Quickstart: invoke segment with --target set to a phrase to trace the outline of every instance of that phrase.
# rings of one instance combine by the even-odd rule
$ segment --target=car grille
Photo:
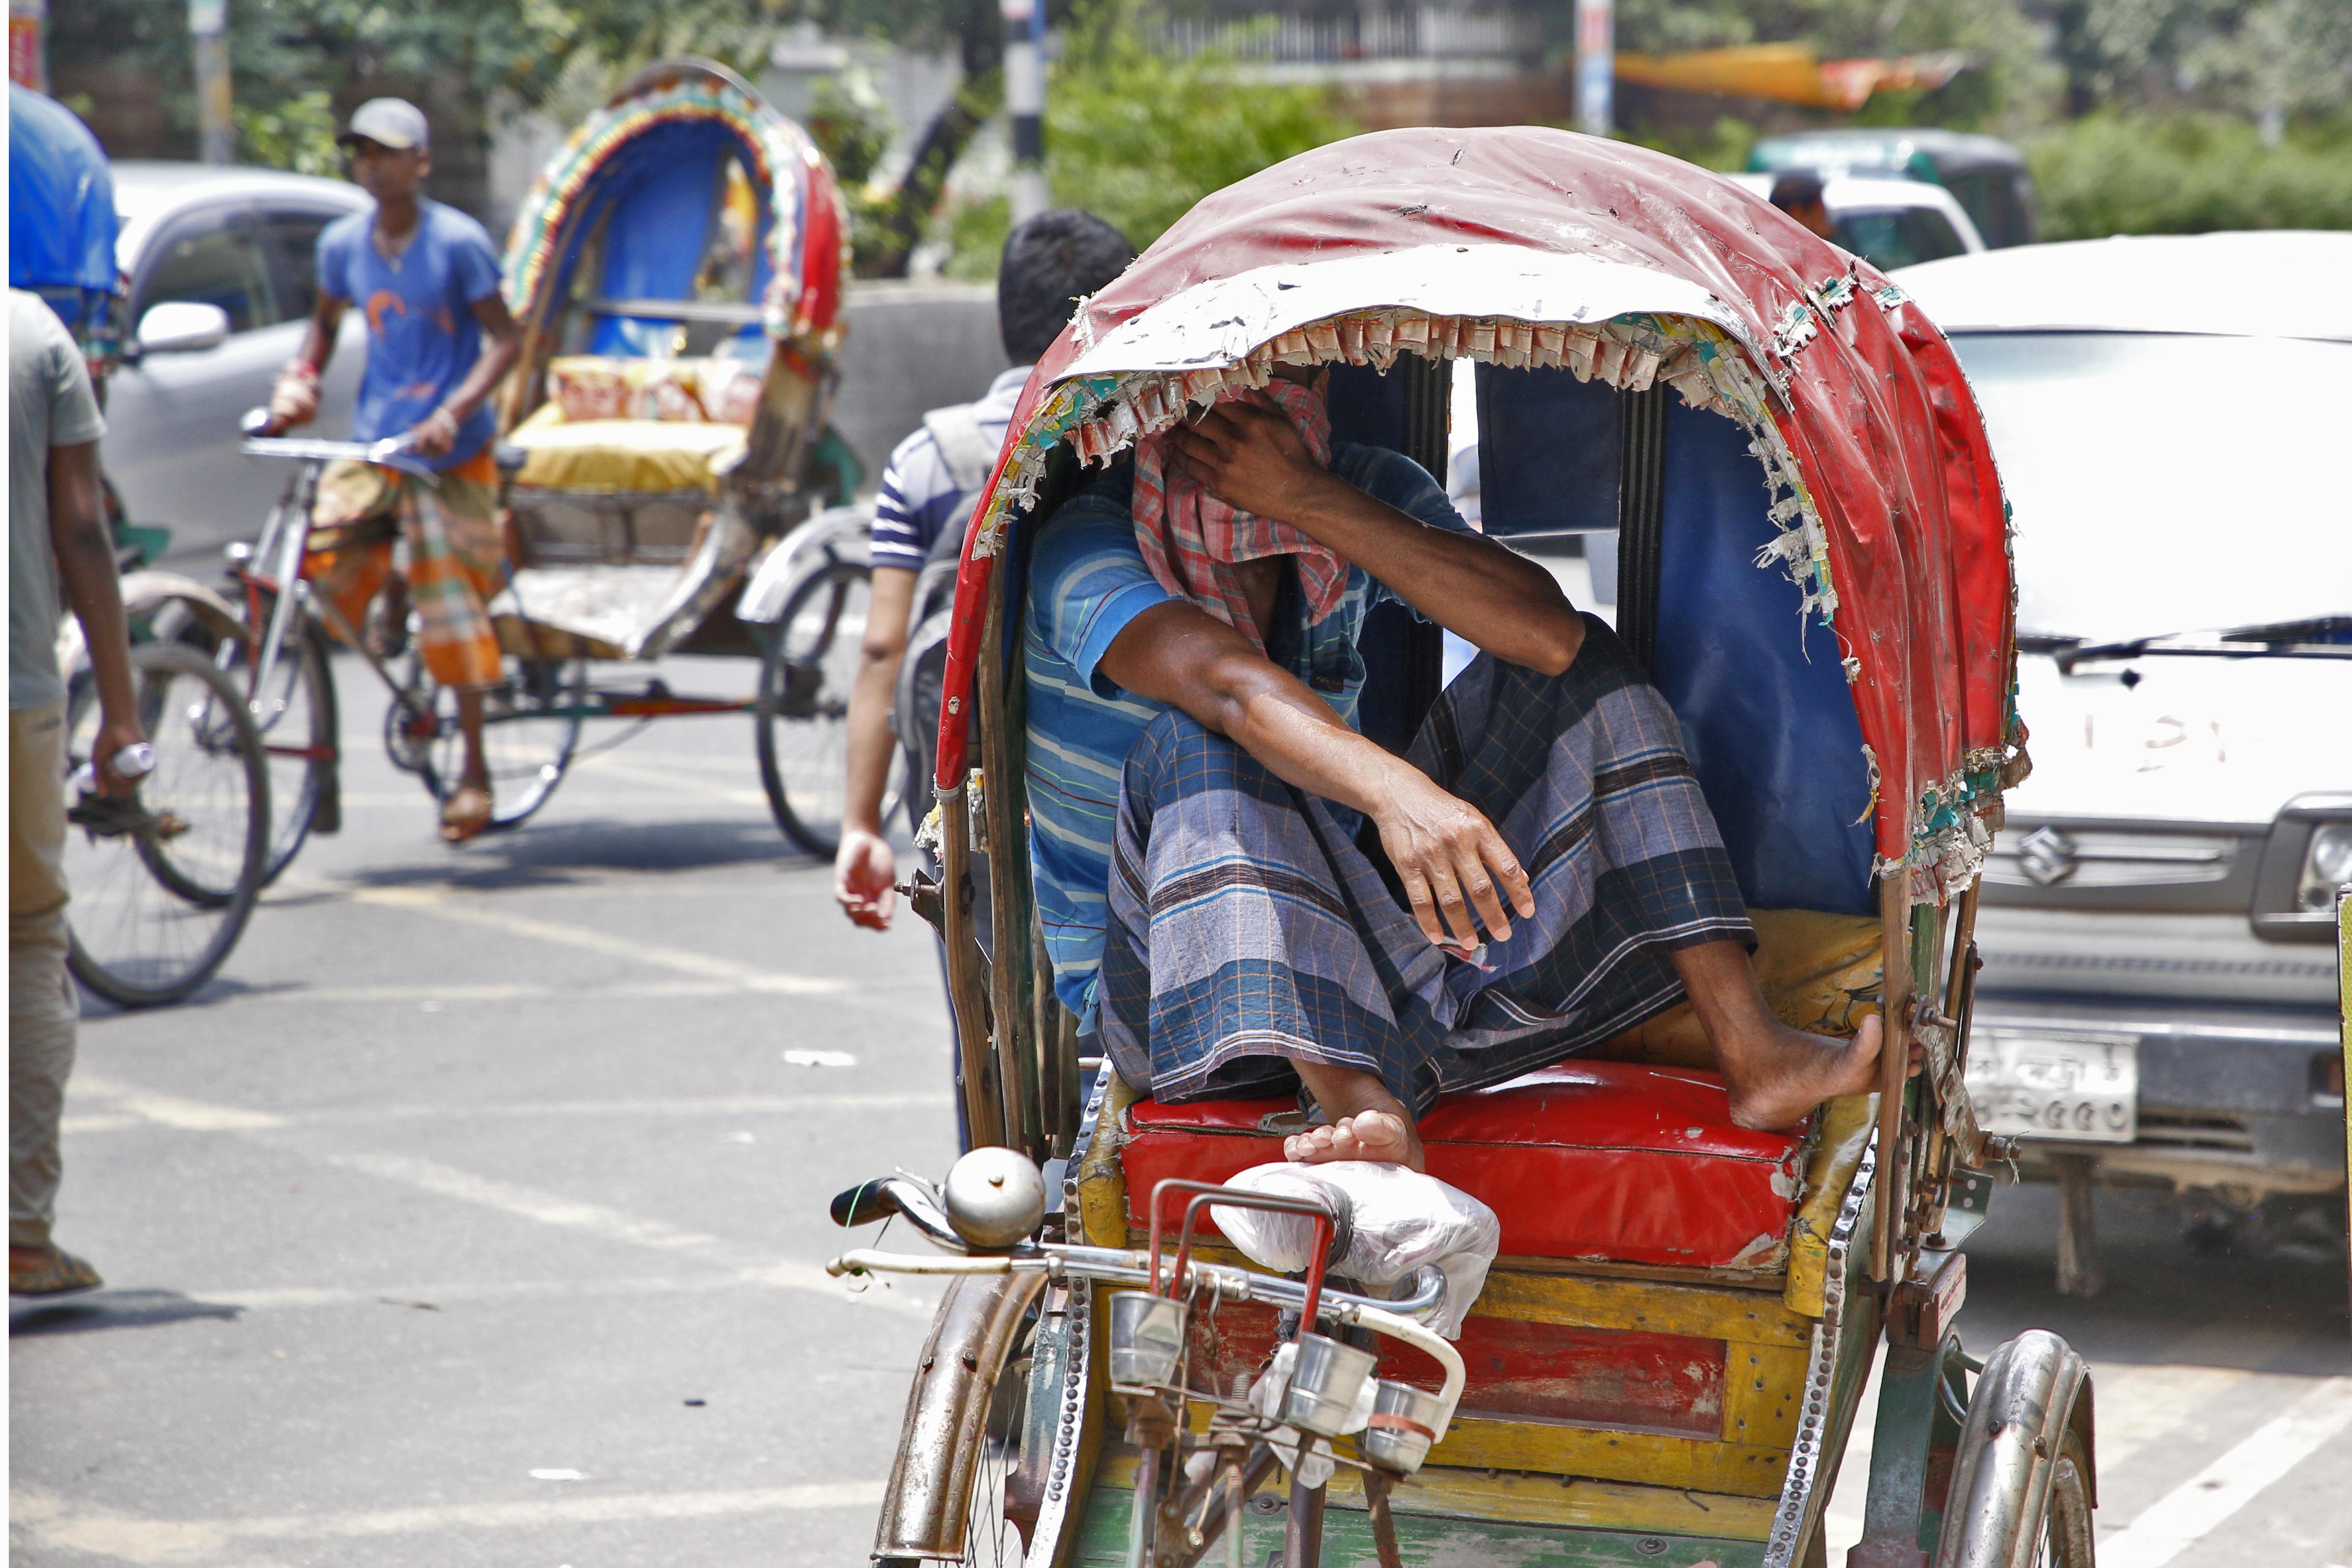
[[[2241,841],[2234,836],[2195,835],[2042,826],[2021,833],[2004,833],[1986,863],[1986,880],[2000,885],[2038,888],[2127,888],[2220,882],[2229,878]]]
[[[2223,1113],[2156,1110],[2142,1105],[2138,1112],[2137,1142],[2140,1146],[2213,1152],[2251,1153],[2254,1147],[2252,1133],[2242,1118]]]

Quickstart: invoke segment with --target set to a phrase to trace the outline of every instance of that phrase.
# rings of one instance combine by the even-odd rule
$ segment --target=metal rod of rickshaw
[[[1160,1260],[1164,1199],[1171,1193],[1194,1194],[1186,1209],[1178,1248],[1166,1293],[1172,1295],[1181,1289],[1190,1258],[1192,1235],[1199,1209],[1206,1203],[1308,1217],[1315,1226],[1315,1239],[1307,1268],[1300,1331],[1312,1332],[1320,1298],[1325,1259],[1336,1222],[1329,1211],[1309,1200],[1254,1192],[1181,1178],[1167,1178],[1155,1184],[1150,1203],[1149,1272],[1154,1291],[1160,1290]]]
[[[1891,1279],[1902,1204],[1902,1163],[1896,1158],[1903,1115],[1903,1098],[1908,1066],[1908,1014],[1912,990],[1908,869],[1899,866],[1881,879],[1882,952],[1882,1050],[1877,1122],[1878,1183],[1869,1258],[1869,1275],[1882,1284]]]

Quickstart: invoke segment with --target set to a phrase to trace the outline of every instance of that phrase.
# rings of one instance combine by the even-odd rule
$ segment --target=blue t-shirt
[[[344,216],[324,228],[317,243],[317,272],[320,289],[364,312],[370,344],[353,420],[352,439],[370,442],[401,435],[428,416],[475,366],[481,351],[481,330],[471,308],[499,288],[499,258],[487,232],[473,218],[435,201],[422,199],[417,230],[397,259],[387,259],[373,243],[373,209]],[[430,461],[437,468],[450,468],[474,457],[494,435],[495,417],[487,399],[463,424],[449,452]]]
[[[1039,531],[1030,565],[1028,606],[1023,624],[1027,689],[1027,782],[1035,898],[1059,999],[1090,1028],[1105,930],[1110,854],[1125,760],[1137,737],[1166,707],[1123,691],[1098,669],[1100,659],[1119,633],[1140,613],[1171,599],[1145,565],[1131,523],[1132,466],[1124,462],[1062,506]],[[1394,595],[1360,568],[1352,566],[1339,604],[1324,621],[1276,630],[1275,647],[1288,649],[1287,667],[1353,727],[1366,668],[1356,645],[1368,610]],[[1340,442],[1330,469],[1360,489],[1428,525],[1471,532],[1426,469],[1393,450]],[[1286,596],[1305,622],[1304,598]]]

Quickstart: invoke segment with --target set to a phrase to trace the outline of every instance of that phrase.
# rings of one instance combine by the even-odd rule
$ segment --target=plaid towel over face
[[[1433,948],[1354,837],[1351,815],[1286,785],[1242,749],[1178,712],[1156,719],[1129,753],[1114,847],[1102,979],[1101,1041],[1124,1078],[1164,1100],[1284,1092],[1297,1085],[1292,1058],[1369,1070],[1418,1114],[1443,1092],[1496,1084],[1588,1047],[1671,1006],[1683,995],[1670,953],[1712,940],[1754,941],[1745,905],[1668,707],[1606,625],[1586,616],[1587,639],[1569,672],[1551,678],[1481,655],[1434,705],[1408,756],[1436,782],[1486,814],[1528,872],[1538,913],[1465,961]]]
[[[1162,588],[1235,626],[1263,653],[1265,645],[1233,563],[1283,555],[1293,555],[1311,622],[1320,623],[1336,608],[1348,584],[1349,563],[1292,525],[1238,510],[1204,489],[1171,459],[1172,429],[1139,440],[1135,457],[1132,517],[1143,559]],[[1329,419],[1322,397],[1307,386],[1278,379],[1244,397],[1272,405],[1292,423],[1316,464],[1328,468],[1331,458]]]

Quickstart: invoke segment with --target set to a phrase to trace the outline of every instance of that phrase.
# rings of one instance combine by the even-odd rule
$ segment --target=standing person
[[[37,295],[10,290],[10,521],[9,631],[11,882],[9,1006],[10,1109],[10,1284],[12,1296],[47,1297],[95,1289],[103,1282],[89,1263],[57,1247],[49,1235],[61,1170],[58,1133],[64,1090],[76,1054],[78,999],[67,969],[65,844],[65,689],[56,654],[62,598],[81,623],[101,716],[92,752],[101,790],[121,795],[132,787],[112,773],[112,759],[146,739],[137,715],[125,617],[104,506],[97,445],[104,427],[85,363],[63,324]]]
[[[1065,328],[1079,301],[1108,285],[1135,258],[1134,248],[1119,232],[1090,213],[1057,208],[1028,219],[1009,235],[1001,257],[998,282],[999,331],[1012,368],[1001,373],[977,402],[934,410],[895,448],[882,478],[873,529],[871,596],[860,668],[849,702],[845,807],[835,870],[835,899],[852,922],[877,931],[887,929],[894,911],[897,866],[881,814],[892,751],[891,709],[908,640],[919,577],[929,562],[959,557],[976,492],[992,472],[1018,398],[1035,363]],[[929,809],[929,791],[910,777],[908,805],[917,822]],[[933,714],[901,716],[900,732],[913,737]]]
[[[340,217],[321,233],[317,247],[318,300],[302,344],[279,374],[265,433],[275,435],[316,416],[319,379],[331,354],[343,312],[357,301],[368,321],[369,349],[351,437],[361,442],[399,437],[439,472],[438,490],[398,471],[353,462],[334,462],[321,474],[304,572],[355,626],[383,590],[370,639],[380,655],[398,651],[412,591],[421,609],[421,653],[434,680],[456,691],[466,754],[457,789],[442,810],[442,837],[461,843],[491,826],[494,801],[482,744],[482,691],[500,678],[500,651],[485,605],[504,579],[488,396],[517,359],[520,336],[499,290],[499,253],[478,222],[418,193],[432,166],[427,122],[420,110],[400,99],[375,99],[357,109],[341,136],[356,181],[375,201],[375,210]],[[392,545],[396,534],[407,542],[408,582],[393,574]]]

